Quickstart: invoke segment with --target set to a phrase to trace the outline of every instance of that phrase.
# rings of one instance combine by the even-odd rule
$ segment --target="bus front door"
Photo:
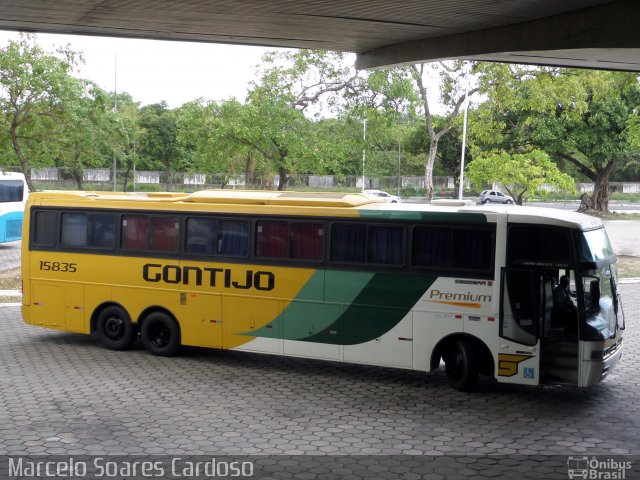
[[[536,385],[540,383],[540,360],[541,330],[543,326],[542,311],[541,306],[545,299],[545,289],[542,282],[543,277],[530,270],[522,269],[503,269],[501,283],[500,328],[496,361],[497,369],[496,376],[498,381],[505,383]]]

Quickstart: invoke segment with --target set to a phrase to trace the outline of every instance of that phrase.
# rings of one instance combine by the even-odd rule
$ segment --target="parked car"
[[[400,197],[393,195],[390,194],[384,191],[372,189],[368,189],[370,190],[364,190],[363,193],[378,197],[384,198],[386,202],[391,203],[401,203],[401,201]]]
[[[499,191],[493,190],[486,190],[481,192],[479,200],[480,204],[485,204],[488,202],[494,203],[511,204],[515,203],[513,197],[506,195]]]

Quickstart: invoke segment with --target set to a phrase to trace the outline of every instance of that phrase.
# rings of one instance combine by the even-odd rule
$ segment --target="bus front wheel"
[[[473,344],[469,341],[465,339],[457,339],[449,348],[444,356],[446,375],[448,383],[457,390],[468,392],[473,390],[477,383],[479,374],[479,358]]]
[[[162,312],[154,312],[147,317],[142,324],[141,331],[141,339],[144,346],[150,354],[161,356],[171,356],[175,354],[180,345],[180,333],[176,322],[168,315]]]
[[[114,350],[125,350],[130,348],[136,339],[136,328],[131,322],[129,315],[124,309],[118,306],[113,305],[103,309],[97,317],[96,326],[100,341],[105,347]]]

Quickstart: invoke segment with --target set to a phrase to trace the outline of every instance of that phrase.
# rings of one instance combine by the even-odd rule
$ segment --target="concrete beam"
[[[626,0],[523,23],[443,37],[431,38],[381,47],[358,55],[355,66],[360,69],[367,69],[452,59],[482,60],[545,65],[574,65],[589,68],[640,71],[640,56],[632,54],[634,49],[640,53],[640,36],[637,31],[640,18],[640,3],[636,0]],[[609,55],[615,59],[610,62],[606,60]]]

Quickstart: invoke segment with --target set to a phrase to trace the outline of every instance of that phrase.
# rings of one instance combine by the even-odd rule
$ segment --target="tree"
[[[59,121],[64,115],[67,108],[83,95],[84,83],[70,75],[80,60],[79,55],[68,48],[59,49],[56,56],[47,53],[33,43],[35,37],[23,34],[18,41],[10,41],[7,47],[0,49],[0,110],[4,120],[2,124],[31,190],[35,191],[31,178],[31,167],[51,158],[59,150],[51,143],[60,137],[56,135],[61,125]]]
[[[472,182],[481,187],[499,181],[514,199],[518,205],[522,205],[524,201],[530,198],[535,194],[540,194],[545,188],[556,188],[562,191],[575,192],[575,185],[572,177],[560,171],[545,152],[538,150],[533,150],[527,153],[515,154],[510,154],[506,152],[495,152],[482,156],[476,157],[467,167],[467,173]]]
[[[594,191],[589,203],[592,208],[598,211],[607,211],[609,198],[609,179],[619,162],[632,154],[628,128],[640,102],[640,87],[635,74],[615,72],[600,72],[567,69],[500,66],[493,68],[495,87],[488,92],[489,101],[480,108],[481,119],[473,124],[477,125],[475,133],[476,143],[487,149],[497,148],[514,152],[535,148],[545,150],[559,165],[568,166],[577,174],[594,182]]]
[[[321,158],[332,155],[328,150],[331,144],[320,142],[312,134],[309,117],[319,116],[321,111],[339,108],[342,95],[354,85],[357,74],[345,61],[345,55],[340,53],[309,50],[301,50],[293,52],[275,53],[271,52],[265,55],[263,68],[258,82],[254,84],[248,96],[246,106],[239,111],[243,114],[235,118],[225,117],[229,122],[221,139],[233,143],[242,148],[250,147],[269,163],[279,176],[279,190],[285,189],[288,182],[288,175],[293,171],[318,162]]]
[[[430,65],[436,68],[441,81],[441,100],[448,112],[443,115],[441,124],[436,127],[429,99],[429,91],[425,76],[427,64],[412,65],[412,75],[421,96],[424,121],[429,140],[426,163],[424,173],[425,179],[426,199],[430,203],[434,196],[433,175],[433,170],[438,148],[438,144],[442,136],[450,132],[452,128],[466,97],[480,91],[481,86],[475,86],[465,91],[462,84],[466,78],[468,82],[473,79],[482,80],[481,63],[449,62]]]
[[[165,187],[169,192],[172,182],[170,173],[174,170],[181,170],[182,166],[178,164],[181,157],[177,137],[177,130],[175,113],[163,102],[154,104],[145,106],[140,109],[139,124],[142,129],[140,137],[140,147],[138,151],[142,161],[151,166],[157,165],[162,167],[165,173]]]

